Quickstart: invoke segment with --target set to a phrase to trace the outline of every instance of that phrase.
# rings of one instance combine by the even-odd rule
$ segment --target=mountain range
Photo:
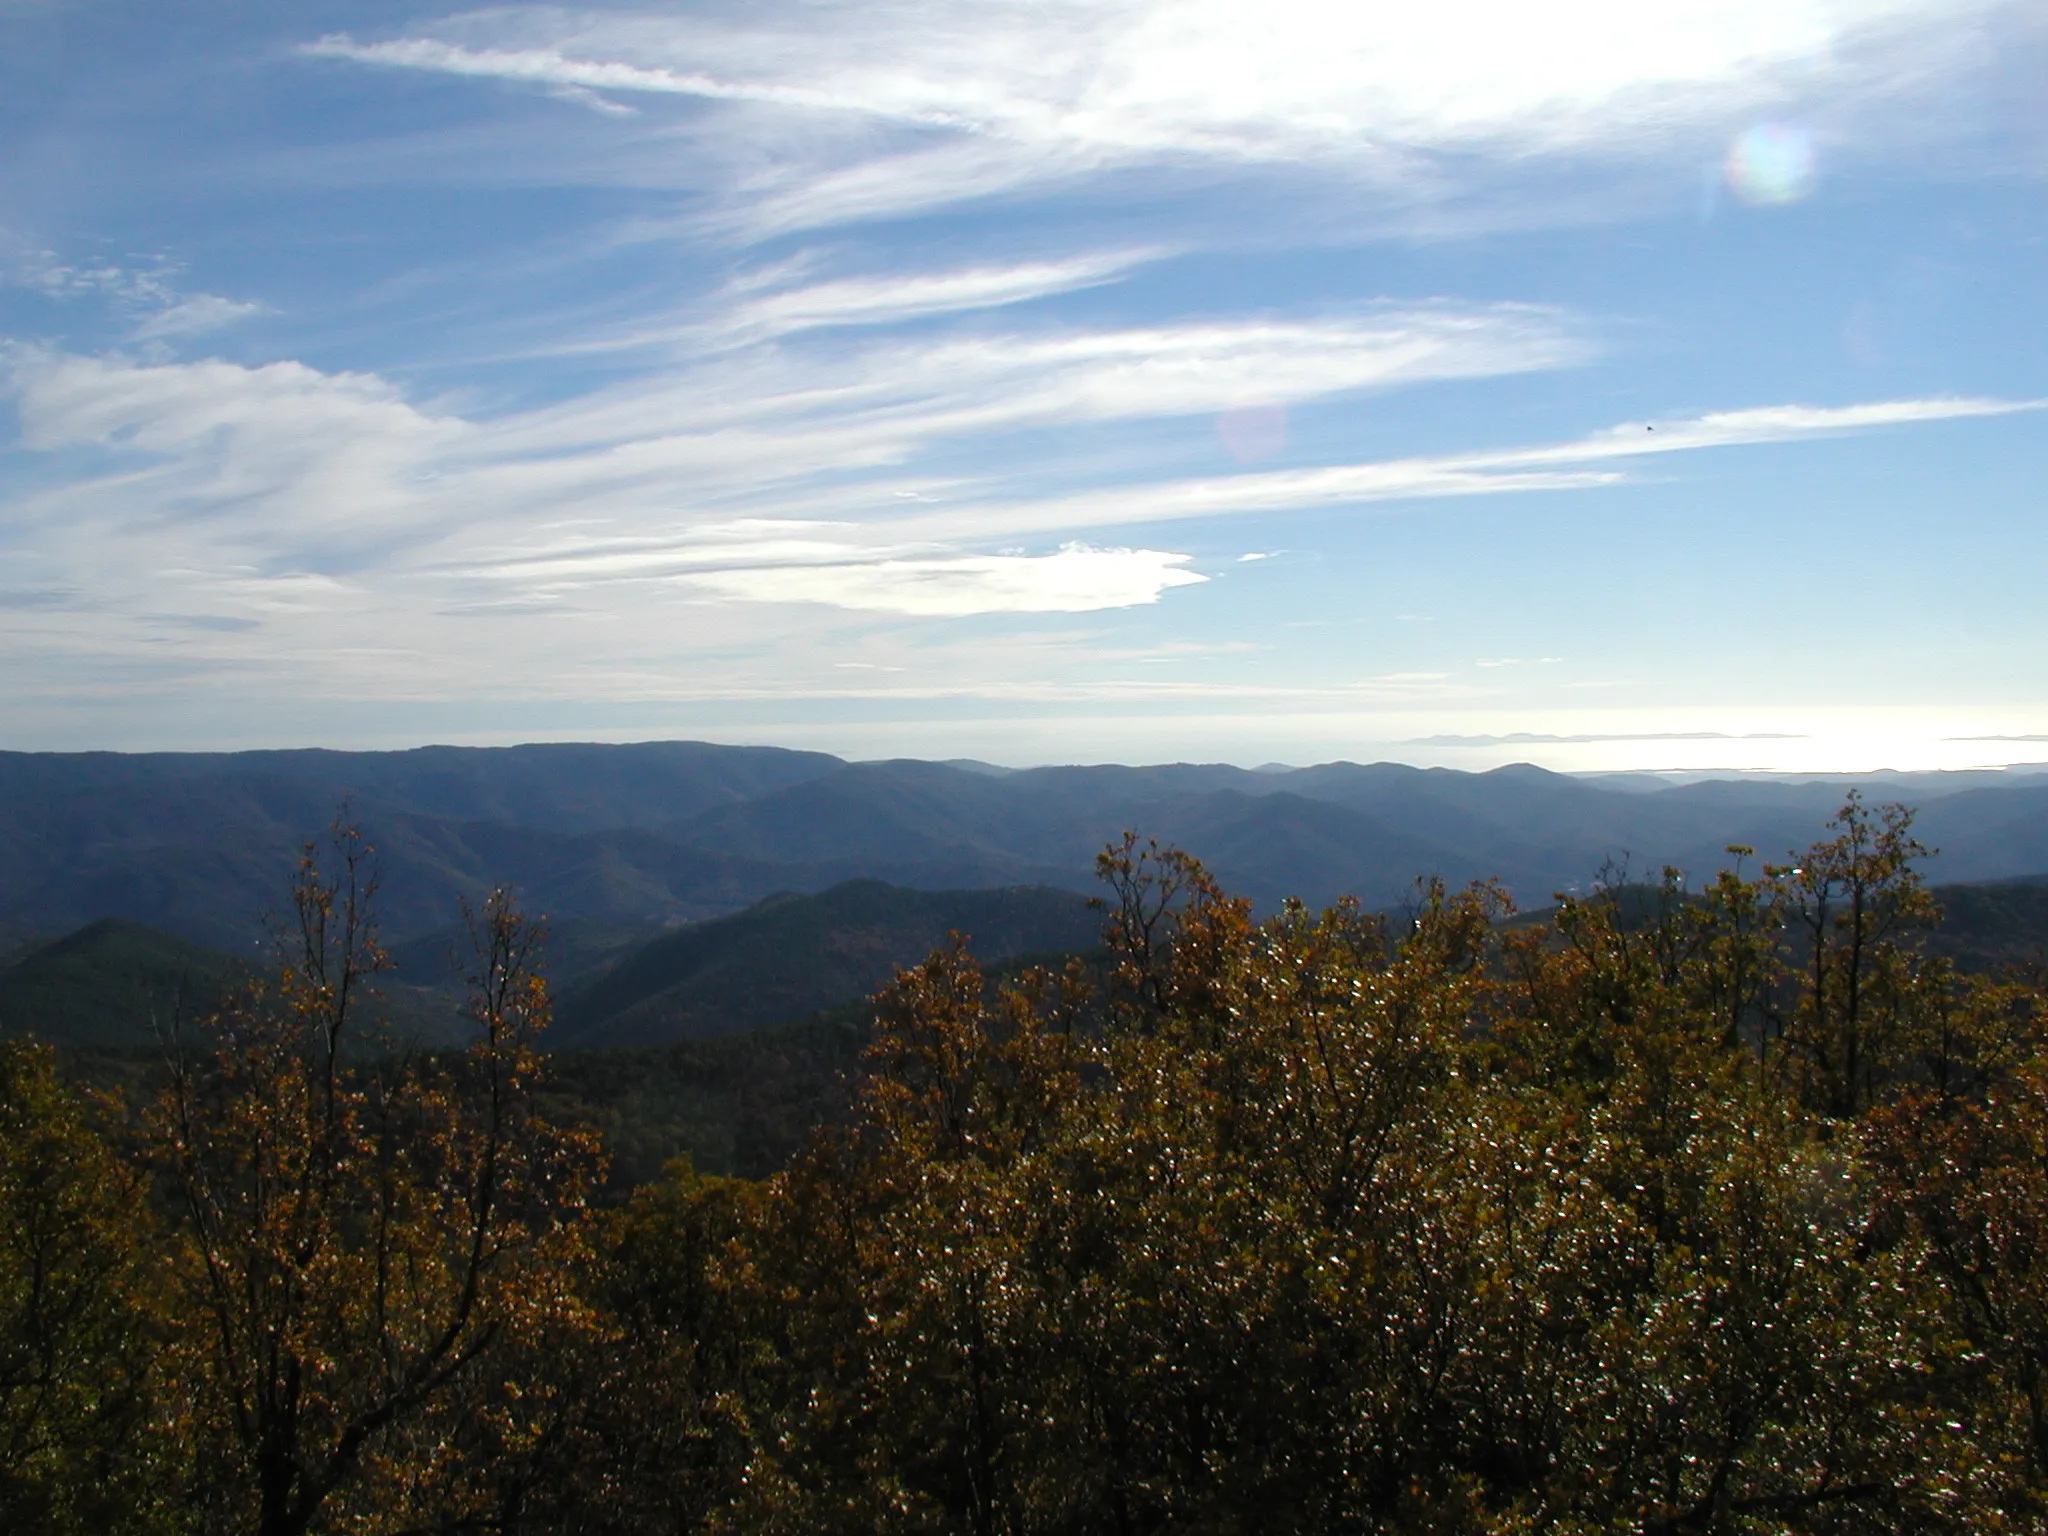
[[[914,964],[955,930],[968,935],[976,957],[997,976],[1095,947],[1102,914],[1076,894],[1046,887],[924,893],[862,879],[813,895],[775,895],[741,912],[670,930],[576,920],[551,926],[542,954],[559,999],[546,1092],[556,1108],[598,1130],[608,1151],[615,1194],[656,1176],[671,1158],[687,1152],[708,1172],[763,1176],[780,1166],[813,1126],[842,1114],[872,1031],[867,997],[899,967]],[[25,1033],[66,1048],[70,1071],[139,1103],[160,1079],[169,1029],[208,1012],[254,973],[247,962],[124,919],[102,919],[58,940],[0,952],[0,1037]],[[2048,965],[2048,881],[1936,886],[1945,920],[1927,942],[1969,970]],[[381,977],[372,1011],[391,1027],[385,1039],[429,1047],[459,1043],[467,1032],[454,953],[461,938],[445,930],[400,948],[396,974]],[[1623,890],[1623,915],[1657,908],[1650,886]]]
[[[810,751],[661,742],[368,752],[272,751],[214,754],[0,753],[0,937],[62,934],[102,918],[124,918],[233,953],[250,954],[279,906],[297,849],[340,815],[360,826],[377,849],[383,930],[398,947],[429,942],[495,883],[514,886],[529,909],[613,952],[658,930],[743,910],[775,893],[817,893],[858,878],[929,891],[1039,886],[1090,893],[1094,854],[1128,828],[1196,853],[1229,886],[1269,909],[1290,894],[1317,904],[1352,893],[1371,906],[1399,905],[1418,877],[1499,878],[1528,906],[1592,881],[1607,864],[1648,875],[1667,862],[1702,875],[1723,864],[1728,843],[1777,859],[1815,839],[1849,787],[1916,806],[1921,840],[1942,851],[1927,871],[1938,882],[1999,880],[2048,872],[2048,775],[2019,771],[1671,782],[1649,775],[1576,778],[1521,764],[1478,774],[1384,763],[1250,770],[1225,765],[1083,766],[1006,770],[975,763],[853,762]]]

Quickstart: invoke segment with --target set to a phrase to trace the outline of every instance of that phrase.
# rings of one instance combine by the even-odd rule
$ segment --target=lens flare
[[[1261,403],[1244,405],[1225,410],[1217,417],[1216,430],[1227,451],[1240,463],[1253,463],[1272,458],[1282,452],[1286,443],[1286,417],[1284,408],[1278,404]]]
[[[1815,178],[1815,158],[1812,137],[1805,129],[1785,124],[1762,124],[1746,130],[1730,145],[1724,176],[1731,191],[1744,202],[1757,206],[1786,205],[1803,199],[1812,189]]]

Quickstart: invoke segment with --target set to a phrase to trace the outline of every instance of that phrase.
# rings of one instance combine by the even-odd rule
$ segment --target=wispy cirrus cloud
[[[1065,259],[932,272],[902,271],[762,290],[738,283],[707,305],[717,313],[713,325],[739,338],[762,339],[825,327],[887,325],[944,315],[1006,307],[1115,281],[1160,254],[1154,251],[1092,253]]]
[[[145,317],[132,329],[133,338],[144,341],[191,337],[210,333],[269,312],[268,306],[252,301],[239,301],[212,294],[199,293],[185,296]]]
[[[1048,555],[1005,554],[857,560],[838,563],[735,568],[691,573],[687,579],[696,586],[747,601],[819,603],[841,608],[935,618],[997,613],[1080,613],[1150,604],[1169,589],[1203,582],[1209,578],[1188,569],[1189,555],[1151,550],[1069,544]]]
[[[736,600],[816,603],[926,617],[1005,612],[1069,612],[1143,604],[1203,578],[1180,552],[1074,542],[1092,530],[1394,501],[1596,488],[1622,482],[1626,459],[2041,409],[2045,402],[1935,397],[1832,407],[1784,405],[1617,426],[1565,443],[1193,478],[1140,477],[1115,488],[1020,497],[1003,493],[1031,473],[1000,457],[972,475],[919,472],[925,456],[1020,425],[1197,414],[1244,395],[1298,399],[1399,381],[1538,366],[1577,345],[1551,315],[1435,309],[1313,322],[1215,325],[1068,336],[940,337],[857,352],[839,379],[811,380],[812,362],[743,352],[727,365],[485,422],[419,406],[376,376],[323,373],[300,364],[155,364],[17,348],[6,357],[25,449],[99,449],[105,470],[32,496],[19,511],[78,557],[54,582],[105,581],[111,546],[133,552],[135,581],[169,570],[244,570],[250,579],[392,570],[450,588],[449,602],[541,601],[571,608],[603,588],[671,586]],[[874,476],[893,469],[944,499],[878,494]],[[990,551],[990,544],[1033,537],[1063,540],[1055,551]]]
[[[1579,462],[1728,446],[1756,445],[1928,422],[2002,416],[2048,409],[2048,399],[2009,400],[1963,396],[1937,396],[1832,407],[1789,404],[1710,413],[1695,417],[1625,423],[1563,445],[1500,456],[1501,463]]]
[[[701,356],[706,349],[749,347],[812,331],[872,329],[1011,308],[1120,281],[1168,253],[1159,248],[1086,252],[1058,257],[937,270],[906,268],[816,279],[818,260],[809,252],[739,276],[671,311],[612,325],[591,326],[539,346],[534,352],[549,357],[660,350]]]
[[[1626,474],[1603,464],[1650,455],[1795,441],[1910,424],[2002,416],[2048,409],[2048,400],[1937,397],[1833,407],[1786,405],[1707,414],[1696,418],[1622,424],[1568,442],[1541,446],[1171,481],[1003,505],[936,512],[902,522],[934,538],[968,525],[1015,535],[1043,530],[1114,526],[1404,500],[1598,488],[1623,483]]]
[[[135,457],[161,457],[205,491],[205,412],[173,407],[175,388],[69,373],[63,412],[38,401],[39,442],[58,448],[88,435],[116,453],[111,474],[41,504],[63,524],[52,577],[78,576],[62,603],[17,609],[11,642],[30,637],[41,659],[36,686],[66,703],[123,697],[142,684],[169,692],[232,676],[238,689],[427,702],[458,692],[475,702],[568,696],[621,706],[684,697],[704,704],[981,701],[998,708],[1323,710],[1333,712],[1481,703],[1498,691],[1422,669],[1313,684],[1247,677],[1179,678],[1136,663],[1121,677],[1099,634],[1046,632],[931,646],[887,626],[954,624],[983,615],[1089,615],[1152,605],[1200,582],[1196,561],[1175,550],[1094,543],[1039,553],[986,550],[987,531],[944,538],[901,522],[836,523],[779,514],[772,499],[755,518],[720,522],[679,503],[656,515],[593,511],[579,498],[535,505],[500,493],[522,470],[503,422],[486,449],[479,424],[408,408],[387,386],[343,375],[321,402],[319,378],[281,370],[243,383],[245,395],[280,394],[280,437],[344,433],[335,458],[318,465],[271,447],[284,473],[270,490],[252,489],[245,469],[263,461],[261,412],[243,399],[228,460],[243,466],[239,500],[197,496],[187,521],[164,518],[160,483],[131,500]],[[304,497],[354,494],[383,534],[334,565],[334,536],[317,518],[296,522]],[[367,446],[386,478],[350,479],[347,459]],[[146,449],[128,447],[127,426],[155,415],[179,419],[151,429]],[[96,377],[128,402],[88,401]]]
[[[954,114],[893,104],[870,93],[840,94],[799,84],[719,80],[705,73],[601,59],[575,58],[556,47],[472,48],[430,38],[408,38],[361,44],[344,34],[332,34],[300,47],[303,56],[588,92],[646,93],[775,105],[817,111],[864,113],[932,126],[967,127],[970,121]]]
[[[123,260],[60,260],[55,252],[0,241],[0,285],[11,284],[59,301],[99,300],[128,322],[128,337],[138,341],[165,341],[209,333],[268,312],[268,305],[186,290],[181,285],[182,270],[178,264],[161,257]]]
[[[1518,139],[1569,140],[1725,110],[1730,95],[1776,93],[1771,69],[1791,65],[1809,77],[1854,71],[1853,47],[1888,30],[1921,36],[2000,9],[1960,0],[1669,0],[1651,26],[1624,0],[1570,0],[1538,10],[1473,0],[1396,13],[1313,0],[1281,0],[1253,11],[1227,0],[1117,0],[1094,4],[988,4],[968,13],[928,0],[897,6],[807,13],[802,28],[789,17],[715,11],[669,22],[643,13],[515,7],[451,16],[422,35],[371,41],[336,33],[303,46],[306,56],[464,77],[864,114],[1020,141],[1062,141],[1104,152],[1187,152],[1284,159],[1331,146],[1469,141],[1512,131]]]
[[[1091,177],[1134,165],[1283,165],[1360,179],[1430,201],[1452,194],[1495,165],[1528,167],[1532,156],[1639,162],[1774,112],[1841,126],[1831,139],[1862,144],[1936,132],[1939,113],[1900,113],[1901,96],[1936,100],[1987,61],[1986,39],[2019,24],[2020,6],[1995,0],[1671,0],[1649,18],[1627,0],[1571,0],[1536,8],[1470,0],[1400,11],[1306,0],[1249,8],[1230,0],[1121,0],[1027,5],[1008,0],[964,10],[936,0],[791,14],[716,9],[673,20],[637,13],[518,6],[451,16],[398,38],[322,37],[301,49],[310,58],[577,93],[591,105],[687,98],[712,115],[690,125],[696,138],[758,135],[760,112],[818,120],[817,131],[779,130],[773,163],[736,153],[726,188],[741,224],[757,233],[850,222]],[[876,122],[880,138],[835,131],[848,113]]]

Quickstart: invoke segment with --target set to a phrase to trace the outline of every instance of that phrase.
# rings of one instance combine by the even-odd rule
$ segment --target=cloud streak
[[[135,339],[143,341],[190,337],[209,333],[267,313],[267,306],[256,302],[231,300],[217,295],[200,293],[187,296],[148,316],[135,327],[132,333]]]
[[[1613,427],[1559,444],[1191,478],[1140,477],[1119,487],[1017,498],[1000,492],[1028,473],[998,456],[976,474],[934,477],[917,463],[949,446],[1040,423],[1129,420],[1199,413],[1239,397],[1302,398],[1420,378],[1514,370],[1570,354],[1573,344],[1554,317],[1525,311],[1429,311],[1363,317],[1052,336],[942,337],[859,352],[843,376],[789,386],[814,366],[755,348],[707,372],[484,422],[419,407],[374,375],[321,373],[302,364],[150,364],[18,348],[5,356],[25,450],[97,452],[103,467],[20,504],[63,556],[49,586],[91,587],[113,536],[149,571],[198,571],[197,590],[226,579],[254,611],[266,605],[253,580],[384,572],[461,587],[458,603],[536,602],[566,610],[607,585],[667,583],[733,601],[812,604],[939,619],[983,613],[1080,612],[1147,604],[1204,578],[1180,552],[1075,542],[1100,529],[1412,500],[1594,489],[1622,483],[1630,459],[2039,410],[2048,402],[1966,397],[1764,407]],[[989,552],[993,543],[1059,539],[1054,552]],[[199,591],[194,611],[222,611]]]
[[[1610,461],[1708,449],[1775,444],[1913,424],[2001,416],[2048,409],[2048,400],[1939,397],[1832,407],[1792,405],[1755,408],[1662,422],[1622,424],[1566,443],[1526,448],[1173,481],[1038,501],[947,511],[901,520],[898,527],[935,538],[977,527],[990,536],[1302,510],[1316,507],[1513,493],[1593,489],[1622,484],[1626,474],[1598,466]]]
[[[305,56],[458,76],[538,85],[577,92],[647,93],[764,104],[818,111],[865,113],[930,126],[971,127],[969,120],[941,111],[908,109],[861,95],[842,95],[798,85],[744,84],[718,80],[706,74],[613,61],[574,59],[555,48],[473,49],[425,37],[361,44],[342,34],[332,34],[300,48]]]
[[[756,294],[739,288],[718,305],[718,327],[742,339],[765,339],[816,328],[887,325],[944,315],[1011,306],[1116,281],[1158,253],[1146,252],[1108,252],[1065,259],[929,273],[905,272],[842,279]]]
[[[1665,0],[1651,25],[1628,0],[1566,0],[1540,7],[1471,0],[1403,10],[1298,0],[1250,8],[1234,0],[1104,0],[1029,5],[1008,0],[963,9],[940,0],[908,0],[901,5],[753,12],[709,10],[681,21],[612,11],[511,7],[450,18],[402,38],[364,39],[337,33],[303,46],[304,56],[353,65],[536,87],[616,111],[616,97],[687,100],[702,109],[689,134],[733,146],[730,217],[755,234],[857,221],[1094,177],[1136,165],[1310,168],[1437,201],[1492,167],[1526,166],[1532,157],[1634,163],[1717,140],[1761,114],[1790,114],[1856,128],[1831,138],[1872,144],[1928,119],[1896,111],[1902,91],[1936,100],[1982,62],[1981,34],[2018,24],[2019,7],[1996,0]],[[759,133],[762,112],[784,117],[772,168],[739,148]],[[837,130],[848,113],[878,125],[872,143]]]
[[[1083,613],[1155,603],[1167,589],[1205,582],[1208,578],[1185,568],[1190,556],[1159,551],[1069,544],[1051,555],[985,555],[737,569],[691,573],[690,583],[730,597],[757,602],[800,602],[926,618],[954,618],[993,613]]]

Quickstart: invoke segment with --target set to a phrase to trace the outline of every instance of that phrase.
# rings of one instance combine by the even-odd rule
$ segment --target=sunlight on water
[[[1792,124],[1761,124],[1744,131],[1731,144],[1723,174],[1731,191],[1746,203],[1758,206],[1784,205],[1801,200],[1812,190],[1815,178],[1815,155],[1811,134]]]

